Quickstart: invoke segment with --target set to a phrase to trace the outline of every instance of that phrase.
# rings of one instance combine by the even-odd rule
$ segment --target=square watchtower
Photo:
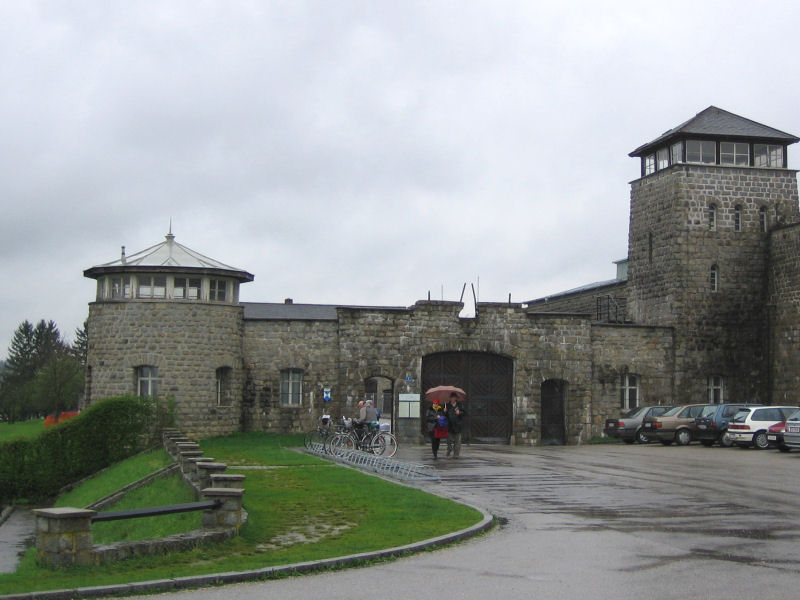
[[[675,337],[675,364],[674,397],[677,402],[719,402],[752,401],[769,402],[769,327],[767,306],[768,290],[769,231],[773,228],[800,222],[796,171],[787,168],[787,148],[800,138],[712,106],[629,154],[641,160],[641,177],[632,182],[629,234],[629,317],[636,323],[674,327]]]

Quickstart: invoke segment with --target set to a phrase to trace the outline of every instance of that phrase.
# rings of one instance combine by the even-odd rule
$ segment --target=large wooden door
[[[422,391],[441,385],[453,385],[464,389],[467,395],[464,406],[468,416],[462,436],[462,440],[477,443],[509,443],[512,432],[513,410],[512,396],[513,378],[513,362],[510,358],[489,353],[471,352],[448,352],[430,355],[423,358],[422,369]],[[422,402],[422,424],[424,429],[424,416],[428,406]]]
[[[541,386],[541,445],[564,445],[566,441],[566,382],[562,380],[545,380]]]

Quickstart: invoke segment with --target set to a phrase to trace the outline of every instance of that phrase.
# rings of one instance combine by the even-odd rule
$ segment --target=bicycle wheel
[[[382,456],[389,458],[393,457],[397,451],[398,447],[397,441],[394,435],[390,433],[386,432],[379,432],[378,436],[382,438],[384,448]]]
[[[312,435],[318,430],[312,430],[307,432],[306,432],[304,436],[304,446],[306,449],[310,449],[311,445]]]
[[[377,433],[370,436],[368,442],[365,446],[365,450],[373,454],[380,456],[384,455],[386,448],[386,441],[380,433]]]
[[[323,452],[325,447],[326,432],[319,430],[315,430],[310,433],[310,442],[308,448],[316,452]]]
[[[353,437],[346,433],[336,433],[331,439],[329,445],[329,450],[332,455],[337,456],[342,454],[347,451],[353,450],[356,446],[356,441]]]

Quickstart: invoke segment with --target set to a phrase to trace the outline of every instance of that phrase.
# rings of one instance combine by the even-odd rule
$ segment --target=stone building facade
[[[478,303],[474,318],[461,318],[462,303],[427,300],[410,306],[378,307],[238,302],[238,286],[254,279],[249,272],[219,263],[176,243],[171,233],[163,243],[131,256],[86,270],[85,275],[98,280],[97,299],[90,304],[87,402],[122,393],[155,393],[174,402],[180,428],[201,438],[241,430],[302,432],[314,426],[322,414],[353,416],[359,399],[374,397],[396,432],[405,441],[421,440],[424,390],[439,385],[457,385],[467,391],[467,439],[475,443],[574,444],[601,435],[605,418],[637,405],[710,401],[797,402],[800,379],[795,372],[800,334],[800,215],[795,171],[787,169],[787,148],[799,138],[712,107],[631,153],[642,161],[642,176],[632,183],[628,258],[618,262],[617,278],[525,303]]]

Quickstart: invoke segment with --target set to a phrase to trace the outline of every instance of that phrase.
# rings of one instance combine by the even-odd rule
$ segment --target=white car
[[[762,407],[741,408],[729,422],[728,433],[732,443],[744,448],[752,446],[758,449],[765,449],[769,447],[768,434],[769,427],[778,422],[785,421],[791,414],[799,410],[797,406],[766,406]]]

